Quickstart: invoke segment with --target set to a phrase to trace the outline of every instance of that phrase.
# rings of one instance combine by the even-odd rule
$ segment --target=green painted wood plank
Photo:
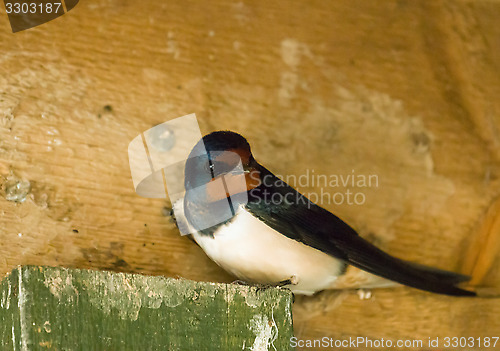
[[[4,350],[129,350],[288,350],[292,334],[291,295],[289,291],[275,288],[262,290],[252,287],[229,284],[207,283],[130,274],[59,268],[26,266],[17,268],[1,282],[0,289],[0,344]]]

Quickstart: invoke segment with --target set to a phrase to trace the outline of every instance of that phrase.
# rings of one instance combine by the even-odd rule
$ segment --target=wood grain
[[[0,307],[0,345],[3,350],[137,350],[232,350],[250,348],[257,350],[277,349],[287,350],[292,332],[291,304],[292,296],[290,292],[282,289],[263,289],[233,284],[200,283],[183,279],[170,279],[140,275],[48,267],[19,267],[0,283],[1,302]]]
[[[488,273],[493,267],[497,256],[500,250],[500,198],[495,200],[486,213],[479,227],[477,234],[475,235],[476,241],[470,245],[469,252],[464,263],[464,271],[472,276],[470,283],[474,285],[480,285],[483,281]]]
[[[341,187],[296,186],[309,194],[357,192],[366,198],[362,205],[322,201],[323,206],[339,215],[377,245],[397,256],[459,272],[478,236],[478,227],[500,192],[500,68],[499,1],[407,1],[263,2],[195,1],[173,2],[82,1],[70,13],[36,28],[12,34],[4,12],[0,12],[0,93],[0,173],[4,185],[10,173],[31,183],[31,191],[24,203],[15,203],[0,195],[0,272],[5,273],[20,264],[40,264],[183,277],[196,280],[229,282],[234,279],[212,263],[196,245],[180,235],[163,209],[169,201],[139,198],[134,192],[127,160],[127,145],[137,134],[163,121],[196,112],[203,133],[227,128],[241,133],[250,141],[256,159],[278,175],[303,175],[307,170],[326,175],[378,175],[378,187]],[[362,336],[383,337],[485,336],[498,330],[499,299],[453,299],[404,288],[375,291],[371,300],[359,300],[355,293],[326,292],[310,298],[297,298],[294,308],[295,334],[301,338]],[[480,284],[497,289],[500,283],[499,254],[491,254],[491,265]]]

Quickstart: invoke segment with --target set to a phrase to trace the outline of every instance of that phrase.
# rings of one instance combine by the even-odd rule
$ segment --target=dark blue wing
[[[460,296],[474,296],[475,292],[467,291],[455,286],[461,282],[466,281],[470,278],[463,275],[413,263],[391,256],[359,236],[356,231],[332,213],[316,205],[260,165],[261,179],[267,178],[261,185],[249,192],[249,202],[246,206],[249,211],[272,228],[291,238],[344,261],[349,264],[371,273],[405,285],[424,290],[442,294]]]

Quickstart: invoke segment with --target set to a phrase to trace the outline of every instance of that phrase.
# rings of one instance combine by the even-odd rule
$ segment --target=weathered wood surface
[[[242,133],[251,141],[255,157],[278,175],[301,175],[312,169],[319,175],[377,174],[379,187],[349,188],[366,196],[364,205],[324,204],[381,247],[398,256],[447,269],[474,274],[474,283],[498,288],[500,284],[498,206],[500,191],[500,44],[500,1],[368,1],[256,2],[202,1],[174,2],[81,1],[70,13],[39,27],[13,35],[2,11],[0,26],[0,170],[4,185],[10,172],[32,183],[27,200],[19,205],[0,195],[0,272],[6,273],[19,264],[39,264],[104,269],[225,282],[234,280],[211,262],[197,246],[179,234],[162,209],[169,201],[143,199],[134,194],[127,159],[127,145],[132,138],[157,123],[195,111],[203,132],[226,128]],[[312,298],[298,298],[294,306],[295,333],[302,338],[362,336],[404,338],[438,336],[482,336],[500,330],[498,299],[451,299],[403,288],[374,292],[374,298],[360,301],[354,291],[340,295],[329,291]],[[311,194],[322,189],[310,184],[299,189]],[[345,187],[323,189],[328,193],[345,192]]]
[[[257,290],[253,287],[230,284],[203,283],[185,280],[120,273],[46,267],[21,267],[12,272],[0,285],[0,345],[2,350],[204,350],[288,350],[292,333],[291,294],[288,290],[274,289]]]

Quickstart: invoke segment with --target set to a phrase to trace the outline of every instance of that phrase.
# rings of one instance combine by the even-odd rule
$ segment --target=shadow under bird
[[[332,213],[313,203],[256,161],[245,138],[235,132],[219,131],[204,136],[193,149],[186,163],[184,184],[186,191],[185,196],[174,204],[173,209],[178,226],[191,234],[194,240],[214,262],[243,281],[260,284],[286,286],[295,293],[309,295],[327,289],[368,288],[392,286],[396,283],[435,293],[458,296],[475,296],[474,292],[462,289],[457,284],[469,280],[467,276],[410,262],[391,256],[358,235],[356,231]]]

